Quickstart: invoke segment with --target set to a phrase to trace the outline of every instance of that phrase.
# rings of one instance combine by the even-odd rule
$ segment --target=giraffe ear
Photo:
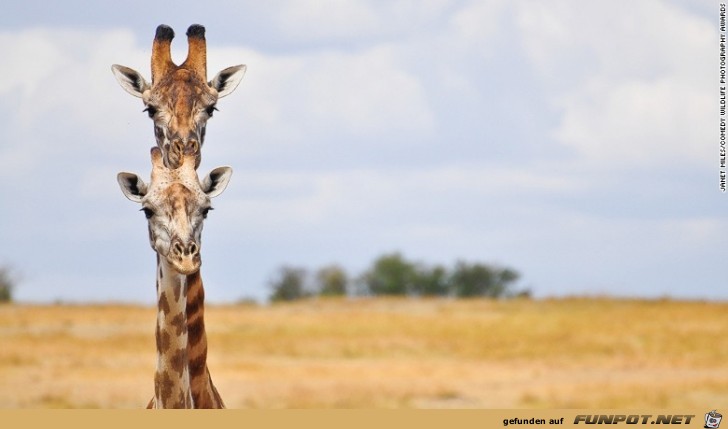
[[[232,168],[228,167],[218,167],[211,171],[204,179],[201,184],[203,192],[204,192],[211,198],[218,196],[225,190],[230,180],[232,173]]]
[[[218,93],[218,98],[221,98],[233,92],[239,84],[244,76],[246,71],[246,65],[238,65],[236,66],[229,67],[219,72],[208,84],[211,87],[215,89]]]
[[[112,72],[123,89],[133,96],[141,98],[145,91],[149,90],[151,87],[147,81],[142,76],[139,72],[127,67],[114,64],[116,65],[112,65]]]
[[[146,184],[137,174],[122,172],[117,175],[117,180],[121,188],[123,194],[130,200],[137,203],[141,203],[144,196],[146,195],[148,188]]]

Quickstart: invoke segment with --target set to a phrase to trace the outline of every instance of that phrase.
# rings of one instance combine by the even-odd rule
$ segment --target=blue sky
[[[219,111],[209,123],[200,174],[222,164],[234,167],[231,185],[216,201],[203,233],[203,273],[209,301],[267,297],[266,282],[282,263],[314,268],[335,262],[357,274],[382,253],[396,251],[421,262],[451,264],[459,259],[505,264],[522,272],[521,284],[540,296],[612,294],[622,296],[727,299],[725,257],[728,240],[724,195],[718,190],[717,117],[717,3],[657,0],[596,2],[570,1],[432,1],[298,1],[252,2],[142,2],[107,3],[26,1],[8,5],[0,19],[0,263],[12,266],[22,276],[16,297],[24,302],[111,301],[153,302],[154,255],[148,244],[145,218],[121,193],[114,177],[121,170],[149,176],[148,150],[154,143],[152,127],[140,101],[119,88],[109,68],[113,62],[135,68],[149,77],[150,46],[156,25],[164,22],[177,30],[172,55],[180,62],[186,53],[185,29],[197,22],[207,26],[209,76],[229,65],[245,63],[249,69],[238,90],[218,103]]]

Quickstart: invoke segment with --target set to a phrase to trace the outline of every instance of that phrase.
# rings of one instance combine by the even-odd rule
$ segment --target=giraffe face
[[[154,38],[152,57],[152,83],[150,84],[135,70],[119,65],[112,65],[112,71],[123,88],[132,95],[142,98],[145,106],[144,110],[154,122],[154,130],[157,146],[161,149],[165,165],[171,168],[176,168],[180,166],[183,153],[190,152],[195,154],[195,169],[199,166],[201,157],[200,150],[204,141],[207,122],[213,115],[218,100],[234,91],[242,79],[246,70],[244,65],[229,67],[221,71],[209,82],[206,78],[206,44],[204,36],[205,28],[199,25],[191,25],[187,32],[189,46],[188,57],[180,66],[176,65],[171,61],[170,46],[175,33],[170,27],[160,25]]]
[[[165,157],[165,164],[173,168],[179,166],[181,154],[186,151],[196,153],[196,168],[200,164],[200,148],[204,142],[207,121],[213,116],[218,98],[218,92],[203,81],[194,73],[184,69],[179,69],[171,73],[145,93],[142,98],[146,106],[145,110],[154,123],[154,133],[157,143]]]
[[[183,154],[179,168],[173,169],[165,167],[160,148],[152,148],[152,168],[151,182],[147,185],[138,175],[131,173],[119,173],[118,181],[125,196],[131,200],[140,204],[148,222],[150,245],[156,252],[181,274],[188,275],[199,271],[201,263],[201,235],[203,224],[211,208],[211,199],[223,192],[228,183],[233,170],[228,167],[217,167],[200,182],[194,167],[195,156],[189,153]]]

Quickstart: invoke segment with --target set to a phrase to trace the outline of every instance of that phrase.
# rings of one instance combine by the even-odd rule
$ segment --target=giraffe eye
[[[206,108],[206,112],[209,117],[212,117],[214,111],[218,111],[215,104],[212,105]]]
[[[151,105],[148,105],[143,111],[148,113],[148,114],[150,118],[154,118],[158,110],[158,109]]]
[[[145,207],[140,210],[144,212],[146,219],[151,219],[154,215],[155,214],[153,210],[147,207]]]
[[[208,215],[209,211],[213,210],[212,206],[201,210],[201,212],[203,219],[206,219]]]

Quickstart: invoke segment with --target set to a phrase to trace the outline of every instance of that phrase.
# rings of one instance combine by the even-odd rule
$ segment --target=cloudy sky
[[[600,295],[728,299],[726,260],[728,252],[728,194],[720,193],[718,176],[717,3],[673,0],[607,1],[556,0],[290,1],[260,2],[100,2],[27,0],[3,6],[0,30],[0,264],[11,266],[22,280],[16,294],[19,301],[154,301],[154,252],[149,248],[144,215],[120,193],[115,177],[120,170],[149,176],[153,129],[140,101],[119,88],[109,68],[114,62],[137,69],[149,78],[151,42],[157,25],[164,22],[177,30],[172,56],[181,63],[187,50],[184,32],[192,22],[207,26],[209,76],[230,65],[245,63],[249,69],[238,90],[218,103],[219,111],[209,123],[200,173],[225,164],[235,168],[230,186],[216,201],[203,233],[203,272],[209,301],[267,297],[266,282],[282,263],[314,268],[336,261],[355,274],[384,252],[398,251],[419,262],[451,264],[460,259],[514,266],[537,296]]]

